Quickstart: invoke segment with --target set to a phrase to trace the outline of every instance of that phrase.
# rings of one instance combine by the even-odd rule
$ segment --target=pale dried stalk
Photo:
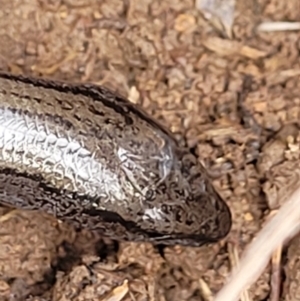
[[[257,28],[258,31],[266,32],[285,31],[293,31],[300,30],[300,22],[262,22]]]
[[[216,296],[214,301],[237,301],[241,293],[257,280],[267,265],[275,249],[283,244],[300,230],[300,188],[298,188],[290,197],[278,211],[276,215],[265,225],[245,251],[238,267],[234,269],[228,283],[224,286]]]

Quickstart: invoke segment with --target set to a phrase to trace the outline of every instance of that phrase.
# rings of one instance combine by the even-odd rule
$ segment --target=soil
[[[222,32],[205,19],[192,0],[159,1],[155,0],[0,0],[0,68],[16,73],[35,75],[71,81],[93,82],[117,91],[141,106],[171,129],[179,140],[185,139],[190,147],[196,147],[200,159],[211,174],[215,186],[231,208],[234,223],[230,235],[219,243],[199,248],[166,247],[163,258],[158,249],[147,243],[120,243],[107,240],[87,231],[77,233],[68,225],[40,213],[2,210],[0,220],[0,299],[6,301],[33,300],[37,301],[90,300],[153,300],[192,301],[207,300],[220,289],[237,260],[235,254],[240,254],[262,226],[267,218],[281,205],[278,201],[288,185],[295,185],[299,175],[295,167],[299,165],[300,80],[300,33],[296,31],[274,32],[258,32],[255,27],[262,21],[299,21],[300,4],[298,0],[287,1],[272,0],[238,1],[232,31],[232,39],[225,38]],[[299,238],[296,237],[282,249],[282,273],[279,281],[281,300],[299,300]],[[261,276],[257,283],[248,289],[249,300],[269,300],[271,289],[271,264]]]

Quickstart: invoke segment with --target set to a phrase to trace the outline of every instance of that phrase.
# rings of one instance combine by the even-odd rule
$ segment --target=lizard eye
[[[145,195],[147,201],[153,201],[155,197],[155,192],[154,190],[150,188],[151,189],[148,189]]]

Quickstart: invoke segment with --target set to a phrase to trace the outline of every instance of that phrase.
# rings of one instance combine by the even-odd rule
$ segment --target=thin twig
[[[232,274],[228,282],[215,297],[215,301],[237,301],[241,293],[257,280],[267,265],[274,250],[282,245],[300,230],[300,188],[299,188],[289,197],[288,191],[286,198],[290,197],[279,210],[275,216],[271,218],[257,236],[252,242],[244,253],[239,266],[231,272]]]

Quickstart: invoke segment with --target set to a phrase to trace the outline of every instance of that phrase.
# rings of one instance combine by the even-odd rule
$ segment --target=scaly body
[[[169,132],[140,109],[121,97],[102,87],[88,84],[72,84],[0,73],[0,204],[26,210],[42,210],[78,227],[88,227],[114,239],[136,241],[149,241],[155,243],[170,245],[177,244],[197,246],[223,238],[229,232],[231,225],[231,215],[227,206],[214,189],[204,169],[195,156],[186,149],[179,148],[175,140]]]

